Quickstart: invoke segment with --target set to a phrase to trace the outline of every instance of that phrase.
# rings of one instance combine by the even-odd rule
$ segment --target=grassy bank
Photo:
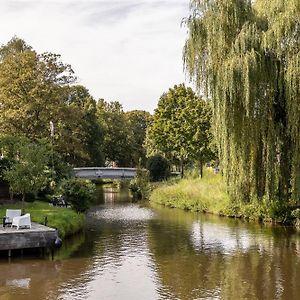
[[[155,188],[150,196],[150,201],[169,207],[177,208],[194,211],[198,211],[218,214],[224,216],[237,217],[241,217],[254,220],[259,220],[281,222],[286,222],[297,221],[293,216],[293,208],[287,206],[283,206],[277,203],[266,203],[263,201],[258,202],[254,201],[250,203],[245,203],[241,201],[232,201],[226,191],[226,187],[222,177],[220,174],[214,174],[210,170],[206,170],[203,179],[190,177],[180,180],[167,182]],[[296,209],[294,212],[300,216],[300,211]]]
[[[65,208],[49,206],[50,204],[42,202],[37,201],[30,203],[24,202],[24,213],[31,213],[31,220],[37,223],[44,224],[45,216],[47,216],[48,222],[49,227],[57,228],[59,232],[59,236],[63,238],[69,235],[71,235],[77,232],[83,228],[85,223],[85,218],[84,214],[78,214],[74,211],[69,208]],[[6,208],[16,209],[20,209],[22,206],[21,202],[13,204],[0,206],[0,212],[1,216],[5,216]]]
[[[225,185],[222,180],[220,174],[216,175],[209,171],[206,171],[203,178],[191,178],[191,177],[180,180],[171,180],[155,188],[151,194],[150,201],[170,207],[174,207],[194,211],[205,211],[213,213],[220,213],[230,206],[230,200],[226,192]]]

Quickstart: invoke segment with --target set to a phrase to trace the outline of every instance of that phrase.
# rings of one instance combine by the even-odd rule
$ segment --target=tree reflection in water
[[[118,195],[114,192],[114,201],[105,201],[91,209],[87,217],[87,228],[84,233],[65,243],[62,249],[56,253],[54,262],[45,258],[31,258],[26,256],[22,259],[13,257],[10,264],[4,258],[0,261],[0,299],[111,299],[184,299],[297,299],[300,289],[300,241],[299,234],[290,228],[244,223],[239,220],[221,218],[214,216],[193,213],[143,204],[131,203],[127,191],[122,195]]]

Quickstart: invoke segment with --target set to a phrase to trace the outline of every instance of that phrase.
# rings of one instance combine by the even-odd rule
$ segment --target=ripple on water
[[[150,220],[154,218],[154,214],[152,210],[147,208],[143,208],[133,204],[132,205],[122,206],[115,206],[91,212],[91,216],[96,219],[106,220],[107,221],[112,222],[116,221],[120,222],[120,221],[124,222],[133,221],[146,221]]]

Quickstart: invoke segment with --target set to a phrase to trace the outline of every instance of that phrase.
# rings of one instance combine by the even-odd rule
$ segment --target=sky
[[[78,78],[78,84],[84,85],[95,99],[103,98],[108,101],[118,101],[122,104],[125,111],[139,109],[153,112],[161,95],[176,84],[186,82],[186,77],[183,69],[182,52],[187,33],[186,27],[181,26],[181,20],[189,15],[189,0],[0,0],[0,44],[6,44],[14,35],[23,39],[39,53],[50,52],[61,54],[63,62],[70,64]]]

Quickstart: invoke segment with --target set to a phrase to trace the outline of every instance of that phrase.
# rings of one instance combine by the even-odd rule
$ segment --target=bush
[[[165,158],[160,155],[156,155],[151,157],[150,157],[147,162],[147,166],[146,166],[149,171],[150,180],[153,181],[161,181],[167,179],[170,175],[170,166],[169,162]]]
[[[129,188],[132,192],[134,197],[138,200],[140,199],[144,199],[148,198],[150,189],[149,184],[149,172],[140,168],[138,168],[136,177],[132,180],[130,182]]]
[[[73,209],[78,212],[83,212],[87,211],[90,206],[91,202],[95,199],[96,186],[91,181],[87,180],[77,179],[73,178],[73,179],[64,180],[59,188],[63,198],[68,202],[66,203],[70,203]]]

